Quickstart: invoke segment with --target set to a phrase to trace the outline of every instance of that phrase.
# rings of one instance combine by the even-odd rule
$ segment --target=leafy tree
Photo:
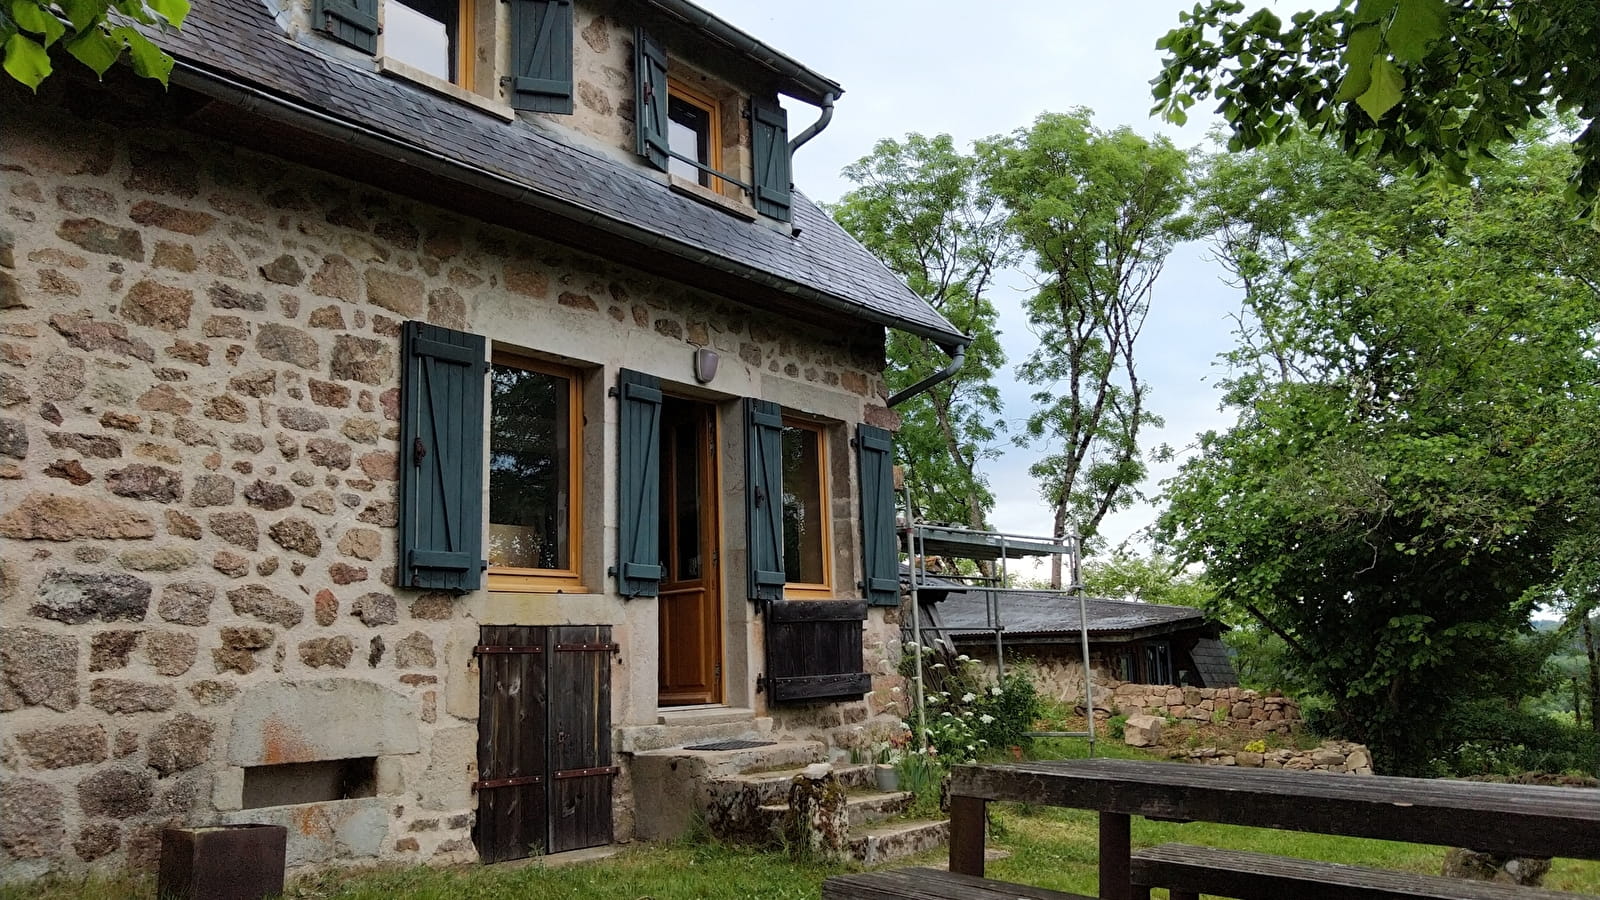
[[[1210,604],[1214,593],[1202,576],[1188,571],[1171,556],[1158,552],[1149,556],[1137,556],[1120,547],[1108,557],[1086,561],[1082,567],[1082,577],[1085,594],[1091,596],[1203,608]]]
[[[1600,0],[1341,0],[1332,10],[1293,14],[1288,25],[1266,8],[1248,14],[1237,0],[1212,0],[1180,15],[1180,24],[1157,42],[1168,54],[1154,83],[1156,110],[1181,123],[1192,104],[1211,96],[1231,127],[1230,150],[1248,149],[1292,137],[1300,125],[1339,139],[1347,151],[1367,150],[1421,172],[1439,165],[1458,182],[1464,181],[1469,160],[1507,142],[1550,108],[1576,112],[1583,120],[1572,144],[1579,160],[1571,182],[1591,208],[1600,189],[1600,47]]]
[[[980,180],[977,156],[958,151],[949,135],[908,134],[903,141],[888,139],[877,142],[872,153],[844,169],[843,175],[857,186],[830,209],[835,218],[915,291],[973,339],[961,369],[954,376],[898,408],[904,422],[895,442],[898,461],[904,466],[921,517],[983,529],[995,499],[978,465],[998,454],[993,443],[1004,426],[994,373],[1004,362],[996,328],[997,311],[985,295],[996,271],[1011,262],[1012,254],[1000,211]],[[894,392],[909,387],[946,365],[947,356],[928,339],[892,331],[887,342],[889,388]]]
[[[5,71],[16,80],[35,90],[52,71],[49,48],[58,45],[101,77],[126,52],[134,73],[166,84],[174,60],[138,31],[136,25],[180,28],[190,9],[189,0],[5,0],[0,3],[0,53]]]
[[[1355,161],[1327,143],[1293,135],[1270,149],[1209,159],[1197,202],[1218,254],[1245,292],[1224,402],[1240,411],[1236,427],[1208,435],[1169,486],[1159,535],[1185,563],[1203,562],[1225,611],[1254,620],[1285,643],[1290,664],[1304,682],[1330,698],[1340,731],[1370,743],[1389,771],[1420,772],[1458,734],[1444,719],[1448,710],[1486,698],[1500,705],[1534,687],[1515,645],[1543,588],[1562,579],[1561,560],[1592,552],[1600,471],[1600,248],[1565,199],[1564,186],[1576,165],[1569,147],[1539,139],[1513,146],[1461,188],[1400,178],[1393,169]]]
[[[1007,227],[1016,235],[1034,270],[1037,291],[1026,305],[1030,326],[1040,343],[1018,369],[1018,377],[1039,389],[1032,396],[1037,407],[1027,420],[1025,440],[1046,445],[1046,455],[1031,468],[1054,515],[1053,532],[1058,538],[1073,533],[1092,540],[1104,516],[1133,502],[1146,471],[1139,445],[1140,430],[1160,422],[1147,408],[1149,386],[1139,377],[1134,350],[1148,313],[1151,292],[1173,243],[1185,235],[1188,221],[1181,215],[1188,191],[1187,156],[1164,138],[1147,140],[1125,127],[1109,131],[1095,128],[1085,108],[1067,114],[1042,114],[1032,126],[987,144],[988,185],[1008,210]],[[1061,585],[1060,562],[1052,566],[1052,585]]]

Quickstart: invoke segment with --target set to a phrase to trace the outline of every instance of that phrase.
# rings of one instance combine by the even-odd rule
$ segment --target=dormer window
[[[713,189],[721,188],[722,178],[714,179],[706,169],[721,170],[720,108],[714,99],[693,92],[676,82],[670,82],[668,105],[668,141],[671,155],[668,160],[668,173]]]
[[[470,71],[471,54],[464,51],[464,36],[472,33],[470,21],[472,3],[459,0],[386,0],[384,37],[385,55],[439,79],[462,85],[471,85]]]

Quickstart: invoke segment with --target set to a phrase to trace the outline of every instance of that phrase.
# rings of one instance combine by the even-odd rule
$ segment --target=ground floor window
[[[550,589],[583,590],[578,583],[581,558],[581,378],[575,370],[499,352],[493,360],[490,397],[489,502],[489,556],[491,590]]]
[[[783,421],[782,453],[784,566],[787,584],[786,593],[795,595],[826,594],[831,590],[828,487],[827,482],[827,452],[824,427],[818,424],[785,417]]]

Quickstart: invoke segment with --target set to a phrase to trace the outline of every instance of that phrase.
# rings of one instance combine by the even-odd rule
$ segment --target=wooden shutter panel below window
[[[767,673],[762,683],[772,703],[858,699],[871,691],[871,675],[865,671],[862,641],[867,606],[865,602],[826,600],[822,601],[785,601],[768,604],[766,608],[765,636]]]

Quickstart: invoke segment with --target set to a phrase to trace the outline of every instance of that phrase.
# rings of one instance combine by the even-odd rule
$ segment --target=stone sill
[[[515,120],[515,111],[508,105],[465,89],[455,84],[389,57],[379,57],[377,61],[380,72],[385,75],[410,81],[432,92],[466,104],[508,122]]]
[[[673,192],[740,218],[746,221],[756,221],[757,215],[754,209],[719,193],[696,182],[673,175],[669,175],[669,187]]]

